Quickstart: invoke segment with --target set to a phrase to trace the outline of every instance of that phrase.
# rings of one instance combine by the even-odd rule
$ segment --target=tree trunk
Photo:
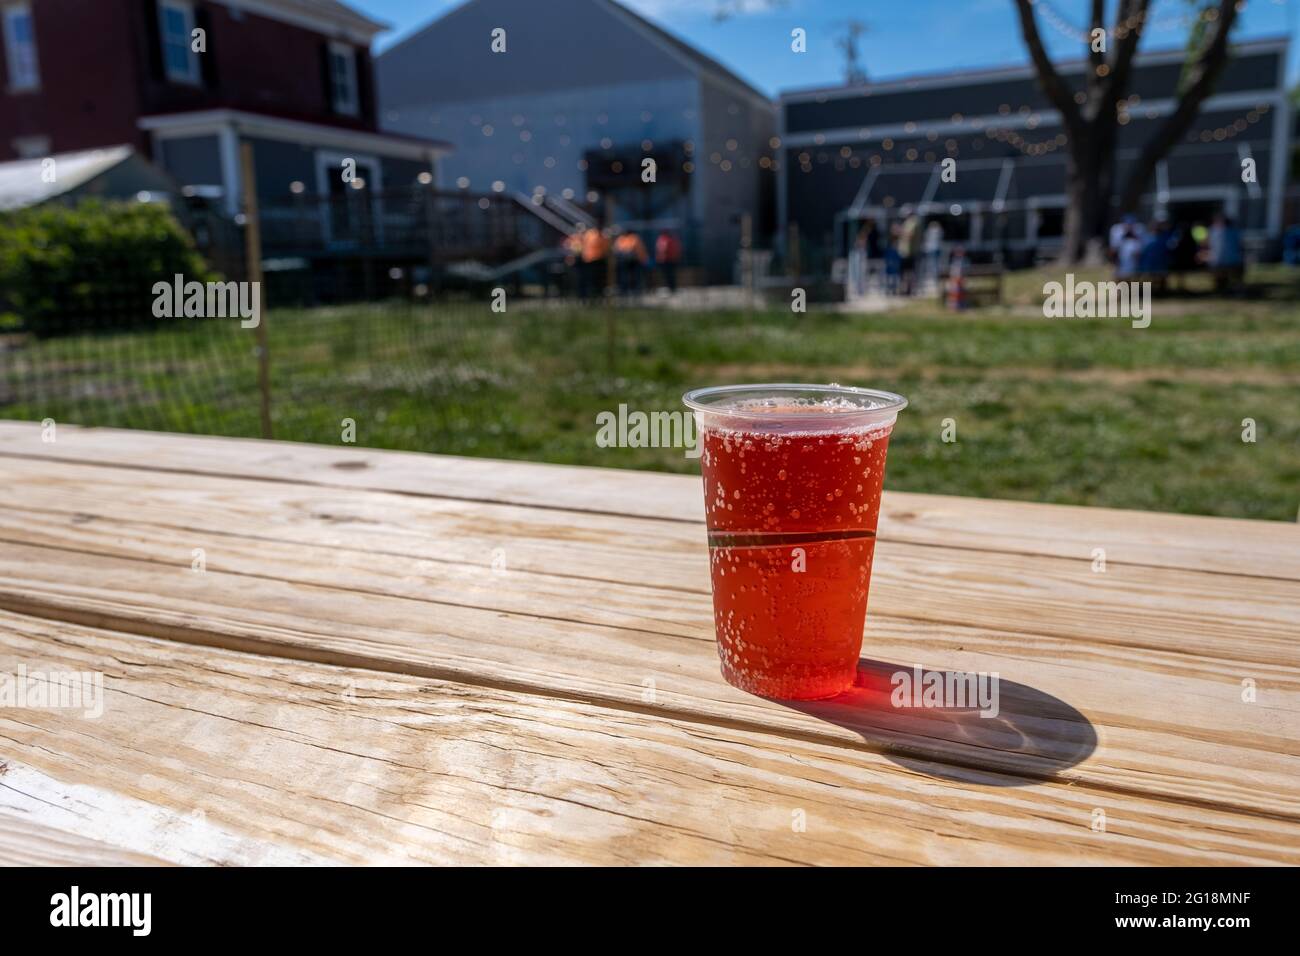
[[[1106,248],[1106,232],[1116,191],[1114,151],[1117,135],[1117,106],[1126,96],[1133,63],[1149,11],[1150,0],[1120,0],[1109,36],[1114,44],[1109,55],[1090,49],[1085,86],[1086,99],[1077,101],[1050,58],[1038,30],[1034,7],[1038,0],[1015,0],[1024,40],[1045,96],[1060,114],[1072,150],[1067,164],[1066,207],[1061,262],[1070,263],[1103,259]],[[1245,0],[1217,0],[1217,6],[1206,6],[1198,15],[1190,46],[1198,49],[1186,65],[1184,80],[1176,108],[1144,148],[1121,193],[1123,212],[1135,211],[1158,163],[1189,130],[1202,102],[1211,94],[1227,60],[1229,35]],[[1090,21],[1094,29],[1101,25],[1106,5],[1102,0],[1093,0]],[[1197,43],[1201,31],[1210,31],[1208,43]]]
[[[1113,193],[1113,152],[1110,148],[1111,136],[1096,135],[1096,130],[1089,130],[1092,134],[1072,146],[1066,167],[1066,204],[1063,228],[1063,245],[1060,258],[1063,264],[1089,263],[1096,264],[1104,260],[1107,229]]]

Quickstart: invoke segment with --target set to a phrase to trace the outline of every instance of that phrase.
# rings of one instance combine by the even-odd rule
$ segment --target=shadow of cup
[[[787,707],[853,731],[895,763],[932,777],[993,786],[1022,786],[1039,782],[1085,760],[1097,747],[1096,729],[1077,709],[1048,693],[992,675],[933,670],[861,659],[853,689],[824,701],[780,701]]]

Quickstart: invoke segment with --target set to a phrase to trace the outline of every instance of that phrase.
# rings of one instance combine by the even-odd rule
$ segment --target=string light
[[[1042,140],[1031,141],[1010,127],[984,126],[982,122],[972,119],[959,122],[963,127],[974,130],[983,129],[987,139],[1007,144],[1025,155],[1035,157],[1051,154],[1068,145],[1068,137],[1062,132]],[[1240,117],[1222,126],[1189,132],[1186,141],[1207,143],[1232,139],[1259,121],[1270,109],[1269,104],[1259,104]],[[1141,97],[1135,93],[1116,103],[1117,119],[1120,125],[1128,125],[1134,118],[1131,111],[1140,106]],[[922,158],[917,148],[904,144],[903,156],[890,156],[890,162],[896,165],[909,165],[920,162],[930,163],[934,153],[928,150]],[[945,149],[950,156],[959,158],[961,150],[957,139],[950,138],[945,141]],[[1037,114],[1029,113],[1024,126],[1032,131],[1042,122]],[[886,136],[879,145],[886,153],[892,153],[899,144]],[[812,163],[806,152],[799,157],[802,172],[812,172]],[[938,138],[933,130],[925,134],[925,140],[935,142]],[[1147,119],[1154,119],[1159,115],[1149,108],[1143,115]],[[1010,105],[1002,104],[1001,115],[1011,115]],[[883,162],[877,154],[868,161],[874,166]],[[851,158],[844,152],[850,148],[845,146],[840,149],[840,158]],[[976,140],[971,147],[979,151],[983,144]],[[836,168],[842,170],[845,164],[837,161]],[[1029,108],[1022,106],[1017,112],[1022,114]],[[818,136],[819,144],[825,142],[825,136]]]
[[[1212,7],[1194,14],[1186,12],[1168,14],[1158,19],[1153,19],[1150,10],[1137,12],[1116,23],[1111,31],[1116,39],[1125,39],[1131,31],[1139,28],[1161,32],[1174,29],[1189,28],[1198,21],[1211,22],[1217,19],[1218,11]],[[1041,11],[1044,22],[1060,33],[1088,46],[1091,41],[1090,31],[1077,27],[1052,6],[1049,0],[1031,0],[1031,4]]]
[[[1260,104],[1240,117],[1226,125],[1213,128],[1204,128],[1197,132],[1188,133],[1187,142],[1195,142],[1208,143],[1214,141],[1221,142],[1225,140],[1234,138],[1262,119],[1270,110],[1270,106],[1266,104]]]
[[[818,165],[833,165],[838,172],[863,166],[933,164],[941,134],[933,128],[920,134],[915,120],[903,124],[904,139],[900,144],[885,136],[876,147],[882,151],[868,155],[843,144],[833,157],[821,151],[816,158]],[[984,120],[953,113],[950,121],[960,132],[984,130],[985,138],[970,141],[970,148],[979,152],[989,140],[1005,144],[1028,157],[1047,156],[1069,145],[1064,133],[1030,141],[1017,129],[993,125],[986,127]],[[1217,19],[1217,11],[1211,7],[1194,14],[1181,13],[1154,19],[1151,10],[1133,15],[1115,24],[1110,32],[1119,39],[1138,28],[1162,30]],[[1225,125],[1189,132],[1186,137],[1188,143],[1213,143],[1233,139],[1260,121],[1270,108],[1263,103]],[[1089,32],[1075,26],[1053,6],[1051,0],[1030,0],[1050,27],[1086,45],[1090,40]],[[1033,105],[1002,103],[997,110],[998,116],[1022,120],[1024,130],[1036,130],[1042,122]],[[783,164],[777,156],[765,155],[753,161],[743,156],[734,162],[714,152],[708,161],[726,173],[737,164],[746,169],[755,161],[763,169],[780,170]],[[1124,126],[1132,122],[1141,101],[1136,93],[1116,103],[1117,122]],[[509,121],[519,130],[519,139],[526,144],[533,138],[524,115],[514,114]],[[950,135],[943,139],[943,150],[951,159],[961,156],[962,142]],[[492,137],[496,129],[477,114],[469,120],[486,137]],[[797,158],[801,172],[812,173],[814,157],[802,151]],[[690,160],[695,144],[685,143],[688,173],[696,167]],[[775,152],[783,147],[780,137],[772,137],[765,145]],[[812,138],[816,146],[828,146],[826,134],[817,132]],[[725,144],[727,152],[736,153],[740,143],[730,138]],[[1149,120],[1158,116],[1149,106],[1138,114]],[[608,125],[610,116],[603,112],[595,118],[598,125]],[[859,140],[869,141],[872,132],[864,127],[859,132]],[[599,146],[607,151],[613,147],[612,139],[603,137]],[[556,126],[567,126],[567,116],[553,115]],[[641,142],[642,151],[649,152],[654,144],[648,138]],[[640,114],[641,123],[648,123],[653,115],[647,110]],[[1081,91],[1074,95],[1077,102],[1086,102],[1086,94]],[[556,159],[547,157],[546,168],[555,168]],[[563,134],[560,145],[568,146],[572,139]],[[585,158],[577,163],[578,170],[586,170]],[[466,189],[468,180],[456,184]],[[516,154],[516,162],[522,162],[522,154]]]
[[[1046,0],[1031,0],[1031,4],[1041,11],[1045,22],[1062,34],[1082,43],[1088,44],[1090,36],[1084,31],[1074,26],[1063,16]]]

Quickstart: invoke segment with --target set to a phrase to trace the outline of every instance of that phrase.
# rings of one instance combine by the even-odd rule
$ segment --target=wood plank
[[[445,500],[188,476],[181,482],[146,472],[64,465],[41,486],[41,464],[35,470],[11,484],[20,508],[9,517],[14,540],[147,560],[154,567],[119,566],[113,579],[135,593],[126,604],[95,598],[100,619],[188,640],[250,642],[281,599],[268,591],[258,607],[230,615],[245,589],[230,581],[211,630],[153,615],[149,593],[173,595],[169,570],[188,569],[189,544],[176,553],[178,532],[222,537],[209,566],[241,576],[280,578],[328,590],[291,592],[309,624],[274,629],[279,652],[361,662],[384,669],[415,669],[515,684],[634,700],[647,678],[645,660],[668,661],[682,710],[721,719],[738,712],[761,725],[867,742],[884,750],[968,762],[993,756],[993,765],[1026,773],[1074,773],[1054,755],[1079,749],[1086,726],[1063,708],[1052,721],[1028,714],[1051,729],[1044,753],[1005,752],[1006,742],[957,740],[966,730],[851,706],[844,715],[797,713],[741,695],[719,701],[699,528],[589,514],[578,523],[567,512],[486,505],[449,527]],[[1295,673],[1294,592],[1286,582],[1181,576],[1137,567],[1094,576],[1085,562],[999,561],[999,576],[981,556],[920,548],[895,576],[883,555],[908,550],[895,544],[878,559],[867,653],[899,665],[950,666],[966,647],[982,648],[962,669],[997,670],[1025,686],[1083,708],[1108,743],[1118,736],[1124,745],[1093,756],[1078,772],[1119,787],[1137,787],[1153,771],[1170,796],[1294,814],[1296,804],[1257,789],[1295,793],[1293,733]],[[50,568],[33,588],[26,557],[15,557],[11,606],[46,613],[88,613],[75,606],[80,584],[104,573],[94,561],[46,555],[31,564]],[[625,567],[642,579],[667,565],[675,576],[659,583],[682,590],[668,597],[565,580],[573,563],[593,569]],[[482,562],[493,540],[471,536],[485,522],[507,543],[511,572],[503,578],[480,566],[466,569],[456,548],[469,539]],[[342,646],[337,615],[319,606],[358,602],[358,591],[407,599],[396,611],[382,602],[368,603]],[[1236,702],[1244,665],[1266,694],[1261,708],[1232,707],[1226,728],[1216,707]],[[366,553],[386,539],[427,557],[414,562]],[[536,572],[516,573],[515,558],[536,545]],[[394,634],[368,624],[394,616],[407,623]],[[647,563],[639,535],[660,528]],[[277,518],[269,533],[294,543],[282,546],[259,527],[269,514]],[[570,622],[601,625],[597,633],[565,627]],[[670,608],[659,624],[644,609]],[[674,637],[703,643],[681,652]],[[1168,614],[1169,592],[1186,604]],[[554,574],[557,541],[567,559]],[[438,629],[414,620],[436,614]],[[48,486],[53,500],[28,493]]]
[[[267,542],[257,542],[232,565],[263,568],[267,574],[235,573],[212,564],[201,574],[182,564],[15,544],[0,550],[0,605],[10,610],[199,644],[547,694],[619,706],[636,705],[653,681],[657,713],[826,741],[895,755],[1076,782],[1293,818],[1300,817],[1300,680],[1293,656],[1247,665],[1214,653],[1214,641],[1202,637],[1205,653],[1141,643],[1114,645],[1028,633],[874,616],[868,621],[866,685],[837,702],[790,706],[744,694],[721,681],[711,638],[571,621],[555,615],[511,613],[383,593],[383,580],[420,582],[425,573],[387,559],[341,566],[301,545],[277,557]],[[915,665],[1000,674],[1002,715],[997,720],[933,710],[900,710],[889,706],[888,675]],[[100,530],[119,545],[140,538],[120,526]],[[1242,677],[1257,681],[1258,702],[1241,702]],[[511,587],[484,569],[483,591]],[[706,602],[708,597],[678,594],[672,600]],[[1276,641],[1275,651],[1293,655],[1295,646]],[[167,543],[155,539],[142,547],[161,550]]]
[[[124,469],[67,464],[50,474],[46,463],[5,461],[0,470],[10,494],[0,508],[0,537],[13,541],[188,565],[193,548],[203,548],[211,566],[241,573],[367,588],[400,596],[629,628],[657,630],[710,641],[713,632],[704,537],[698,526],[623,517],[408,497],[389,493],[336,490],[266,481],[187,476],[182,480]],[[1300,582],[1112,564],[1097,574],[1091,561],[1001,554],[994,563],[980,552],[882,542],[873,574],[872,614],[1172,650],[1181,649],[1253,664],[1300,664],[1295,623],[1300,611]]]
[[[74,819],[79,832],[128,854],[158,854],[173,862],[530,863],[658,863],[1199,864],[1300,862],[1300,827],[1290,822],[973,771],[956,781],[944,765],[899,766],[878,754],[757,731],[680,720],[643,706],[614,708],[517,692],[199,648],[0,612],[0,671],[100,671],[106,695],[101,716],[38,708],[0,708],[0,812],[60,830]],[[1093,830],[1098,811],[1105,813],[1105,832]]]
[[[42,443],[40,425],[0,420],[0,456],[105,464],[190,475],[199,474],[270,479],[339,488],[380,490],[418,496],[501,503],[689,522],[703,522],[702,496],[697,479],[681,475],[452,457],[367,449],[92,428],[59,425],[55,443]],[[1109,563],[1127,563],[1300,580],[1300,524],[977,499],[887,491],[883,500],[880,539],[1091,561],[1094,549],[1104,548]]]
[[[57,866],[97,867],[146,866],[167,865],[166,861],[145,854],[128,851],[73,833],[34,823],[27,818],[0,812],[0,866],[8,867]],[[0,791],[0,802],[5,802],[5,795]],[[6,785],[0,778],[0,789]]]

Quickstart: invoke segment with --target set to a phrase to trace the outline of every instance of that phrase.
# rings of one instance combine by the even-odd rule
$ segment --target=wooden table
[[[103,716],[52,708],[0,708],[0,860],[13,862],[390,863],[1204,864],[1300,862],[1300,532],[1295,525],[886,493],[859,689],[831,703],[788,705],[748,696],[721,681],[714,646],[699,480],[681,476],[60,426],[51,444],[33,424],[0,422],[0,674],[102,672]],[[889,707],[887,674],[914,666],[1000,674],[1000,716]]]

